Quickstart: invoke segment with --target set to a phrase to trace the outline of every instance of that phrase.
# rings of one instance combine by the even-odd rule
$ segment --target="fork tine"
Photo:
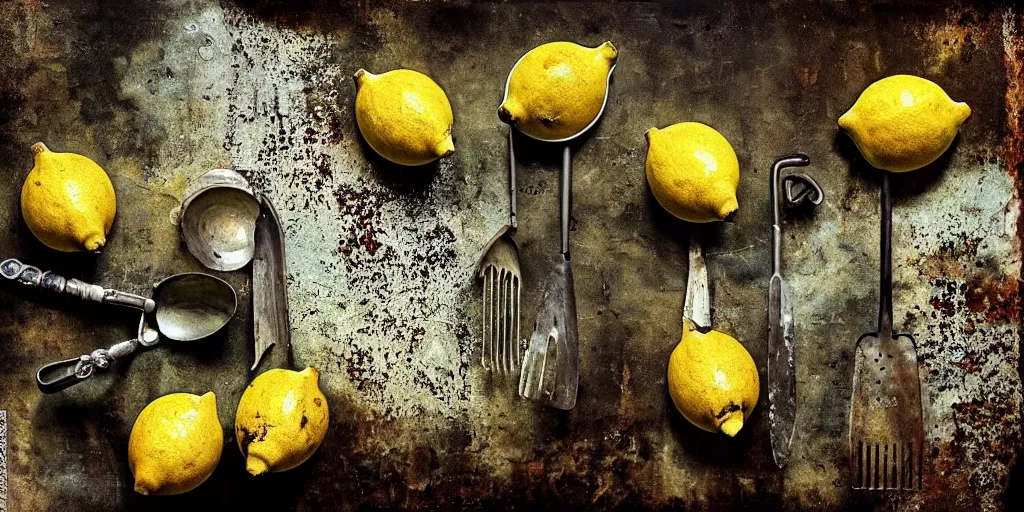
[[[502,269],[500,276],[499,295],[499,318],[501,326],[497,340],[498,342],[498,349],[496,353],[496,363],[495,365],[498,370],[500,375],[504,376],[506,372],[504,363],[507,328],[507,309],[508,305],[506,292],[508,272],[506,269]]]
[[[514,310],[513,299],[514,276],[510,271],[508,277],[508,285],[506,289],[507,299],[506,316],[507,314],[507,324],[506,335],[504,342],[503,364],[504,364],[506,373],[512,374],[512,341],[514,333],[513,329],[514,325],[513,308]]]
[[[487,364],[491,370],[495,372],[495,350],[498,346],[498,289],[498,268],[493,268],[490,277],[490,355]]]
[[[881,447],[882,455],[882,488],[889,488],[890,482],[890,471],[889,471],[891,456],[889,452],[890,444],[887,443]]]
[[[519,274],[514,276],[515,282],[515,308],[514,312],[515,332],[515,337],[513,341],[512,348],[514,355],[514,366],[513,371],[520,371],[522,362],[522,350],[520,346],[520,332],[521,282]]]
[[[506,350],[508,358],[508,370],[510,375],[515,371],[517,367],[515,359],[516,335],[516,308],[520,307],[516,302],[516,287],[517,280],[515,273],[509,272],[509,341]]]
[[[902,465],[899,457],[901,452],[899,448],[900,442],[890,444],[892,462],[891,463],[891,480],[892,488],[899,489],[903,488],[903,483],[904,481],[900,472]]]
[[[489,336],[490,312],[489,307],[490,303],[489,296],[489,289],[490,273],[491,267],[488,266],[483,272],[482,303],[483,301],[482,318],[482,336],[481,359],[481,365],[487,370],[489,370],[488,358],[489,356]]]
[[[868,488],[877,489],[878,485],[877,479],[878,475],[878,459],[879,453],[877,444],[870,444],[868,450],[870,459]]]

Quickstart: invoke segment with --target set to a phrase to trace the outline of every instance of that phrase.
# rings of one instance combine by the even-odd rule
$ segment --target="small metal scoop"
[[[186,189],[178,217],[182,237],[191,254],[210,270],[232,271],[243,267],[252,260],[255,250],[255,223],[260,213],[260,205],[247,180],[235,171],[226,169],[214,169],[204,174]]]
[[[607,104],[611,77],[615,67],[614,62],[608,72],[604,99],[600,110],[589,124],[577,133],[564,139],[550,140],[537,139],[546,142],[563,143],[561,185],[561,248],[562,258],[548,281],[532,335],[524,359],[520,378],[519,391],[521,396],[546,403],[558,409],[569,410],[575,406],[578,387],[578,371],[579,347],[576,303],[569,251],[569,223],[571,215],[571,150],[569,142],[583,134],[595,124],[603,113]],[[507,98],[508,85],[515,69],[514,65],[506,83],[505,94]]]
[[[45,393],[55,393],[90,378],[96,370],[105,370],[113,361],[130,355],[141,346],[150,347],[158,343],[161,335],[175,341],[191,341],[207,337],[222,329],[234,314],[237,306],[236,292],[228,283],[211,275],[199,273],[182,273],[167,278],[155,285],[153,298],[149,300],[155,305],[151,313],[143,311],[137,338],[113,345],[106,349],[97,349],[90,354],[46,365],[39,369],[36,378],[39,389]],[[153,329],[150,323],[154,319],[158,329]]]

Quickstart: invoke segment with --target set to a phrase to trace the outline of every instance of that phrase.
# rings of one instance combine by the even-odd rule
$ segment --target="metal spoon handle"
[[[39,369],[36,376],[37,384],[40,391],[44,393],[56,393],[81,382],[92,376],[97,370],[101,371],[107,369],[114,360],[122,358],[133,353],[140,345],[138,338],[118,343],[106,349],[98,349],[87,355],[83,355],[77,358],[47,364]]]
[[[517,194],[516,175],[517,169],[516,158],[514,148],[514,136],[512,127],[510,125],[508,136],[509,165],[510,215],[510,225],[512,229],[517,229]]]
[[[565,260],[569,261],[569,233],[571,209],[572,186],[571,167],[571,147],[567,144],[563,148],[561,187],[561,250]]]
[[[149,313],[155,309],[155,302],[151,299],[134,294],[105,288],[76,279],[69,279],[49,271],[43,271],[36,267],[25,264],[16,259],[8,259],[0,263],[0,275],[6,278],[29,286],[38,287],[78,297],[85,300],[134,308]]]

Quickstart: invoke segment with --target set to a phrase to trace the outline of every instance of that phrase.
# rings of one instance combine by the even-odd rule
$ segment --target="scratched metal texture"
[[[1011,3],[891,2],[590,3],[303,0],[7,0],[0,3],[0,257],[20,257],[44,268],[143,294],[159,277],[200,267],[181,246],[170,216],[188,180],[215,166],[245,170],[278,207],[286,234],[294,366],[317,366],[332,414],[328,439],[315,457],[293,472],[250,479],[231,436],[235,405],[250,376],[252,347],[247,272],[223,275],[239,290],[243,305],[225,333],[202,343],[163,343],[87,384],[51,397],[36,392],[32,377],[38,366],[134,336],[137,317],[0,283],[0,409],[7,410],[8,507],[11,511],[162,509],[250,506],[265,510],[725,508],[967,510],[1020,507],[1021,470],[1013,465],[1021,447],[1020,308],[1020,172],[1024,163],[1024,19]],[[520,55],[539,43],[565,39],[592,45],[611,39],[621,51],[605,118],[574,149],[576,197],[571,236],[582,340],[579,402],[571,413],[544,409],[513,398],[511,382],[492,382],[477,366],[480,314],[473,256],[505,219],[506,129],[495,115],[506,73]],[[765,292],[769,273],[768,166],[777,154],[806,151],[828,198],[817,210],[786,213],[784,252],[797,318],[798,415],[793,458],[784,472],[774,468],[769,447],[765,389],[750,421],[735,439],[703,433],[676,414],[666,393],[665,365],[679,337],[689,227],[660,211],[644,180],[645,130],[682,121],[703,121],[723,132],[737,151],[742,169],[737,222],[703,228],[719,329],[732,333],[750,350],[765,379]],[[952,150],[934,166],[895,178],[894,268],[896,324],[918,339],[928,445],[924,493],[902,497],[853,493],[846,470],[846,429],[854,344],[875,322],[878,252],[878,174],[866,166],[834,123],[871,81],[898,72],[931,78],[974,109]],[[455,114],[456,154],[435,166],[400,170],[371,155],[354,126],[352,73],[362,67],[376,73],[404,66],[428,73],[448,92]],[[132,422],[146,403],[167,392],[216,392],[227,443],[218,469],[206,484],[185,496],[146,499],[134,493],[125,454]],[[18,209],[20,183],[31,166],[30,144],[89,155],[109,171],[118,194],[119,212],[108,246],[100,255],[58,255],[40,246],[25,227]],[[529,326],[557,250],[558,149],[520,141],[520,246],[524,276],[524,327]]]

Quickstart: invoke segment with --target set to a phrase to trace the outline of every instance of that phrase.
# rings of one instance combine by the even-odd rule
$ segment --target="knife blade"
[[[255,370],[263,356],[271,347],[276,345],[287,354],[290,354],[290,331],[286,282],[285,251],[284,236],[277,213],[270,200],[260,193],[261,213],[256,223],[254,256],[252,264],[252,292],[254,323],[254,362],[251,370]]]
[[[768,352],[769,411],[771,445],[775,462],[781,468],[785,466],[791,453],[791,446],[795,428],[796,402],[796,382],[794,356],[794,323],[792,305],[787,284],[778,273],[774,273],[769,281],[768,314],[769,337]]]

